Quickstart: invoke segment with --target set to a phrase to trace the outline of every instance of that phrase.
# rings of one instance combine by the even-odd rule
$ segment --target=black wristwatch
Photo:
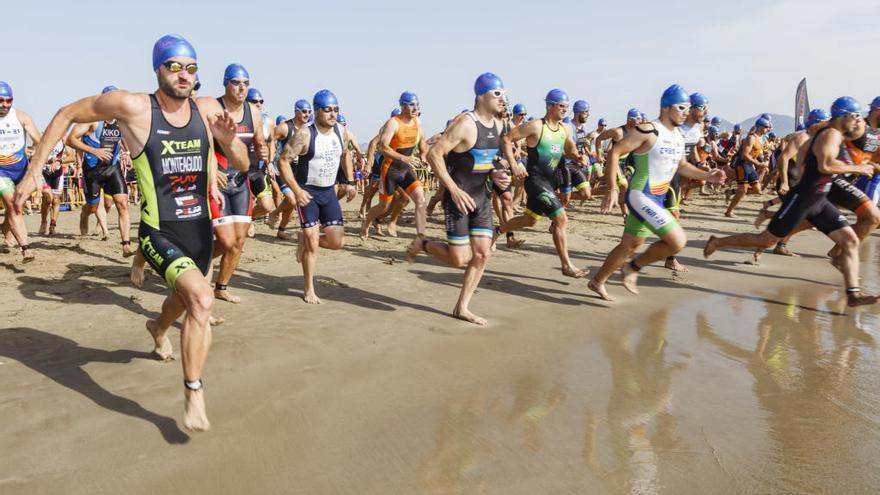
[[[357,183],[357,181],[353,180],[347,180],[346,183],[348,185],[356,185]]]

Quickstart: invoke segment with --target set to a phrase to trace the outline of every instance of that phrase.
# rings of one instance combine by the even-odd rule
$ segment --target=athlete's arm
[[[695,180],[702,181],[706,181],[710,183],[717,184],[723,183],[725,176],[724,172],[720,169],[715,169],[707,171],[695,166],[683,157],[682,158],[677,169],[677,173],[684,177]]]
[[[245,102],[250,106],[254,130],[254,136],[253,143],[256,153],[257,159],[266,161],[269,160],[269,151],[267,145],[267,139],[263,132],[263,118],[262,114],[253,103]]]
[[[785,142],[784,146],[777,161],[779,168],[779,176],[781,180],[780,192],[784,194],[790,189],[788,169],[790,160],[797,156],[798,144],[796,139],[792,138]]]
[[[103,120],[111,120],[115,118],[126,121],[135,117],[139,112],[143,113],[149,110],[149,100],[143,95],[132,94],[124,90],[118,90],[101,95],[87,97],[65,106],[58,110],[35,148],[31,163],[28,166],[26,174],[16,189],[14,200],[16,212],[21,212],[24,203],[31,193],[40,186],[40,181],[42,165],[47,162],[47,158],[55,143],[62,139],[72,123],[87,123]]]
[[[370,141],[368,145],[368,149],[366,159],[368,164],[372,167],[372,162],[374,158],[378,145],[379,135],[377,135]]]
[[[509,130],[509,132],[501,136],[501,141],[504,157],[507,162],[511,167],[512,173],[518,177],[523,177],[528,175],[524,168],[512,165],[516,163],[514,152],[514,143],[527,138],[535,133],[536,127],[542,125],[541,122],[536,120],[530,123],[517,126]]]
[[[21,124],[24,129],[31,138],[35,147],[39,144],[42,136],[30,115],[23,111],[17,110],[16,113]]]
[[[763,162],[757,160],[756,158],[752,157],[752,152],[754,147],[758,145],[756,142],[758,139],[754,135],[749,137],[743,145],[743,149],[741,153],[741,157],[748,162],[756,166],[763,166]]]
[[[616,143],[608,150],[604,172],[604,176],[607,190],[600,211],[602,213],[608,213],[614,210],[618,203],[618,191],[617,176],[619,168],[620,156],[634,151],[641,148],[647,144],[652,145],[656,137],[653,125],[649,124],[639,124],[636,129],[625,136]]]
[[[81,139],[88,134],[94,132],[97,126],[95,122],[90,124],[77,124],[73,127],[65,140],[65,144],[81,152],[92,154],[102,160],[108,161],[112,159],[112,151],[100,148],[96,148],[88,145]]]
[[[378,148],[381,154],[387,158],[405,163],[411,166],[416,166],[418,165],[416,157],[403,155],[390,147],[390,143],[394,135],[399,127],[396,119],[392,118],[384,125],[380,133],[379,144]]]
[[[426,140],[420,138],[418,143],[419,151],[419,157],[420,161],[425,162],[427,161],[428,144]],[[418,128],[419,126],[419,136],[422,137],[424,136],[422,126],[419,120]]]
[[[310,133],[308,126],[304,126],[296,131],[294,135],[285,145],[278,159],[278,167],[284,180],[292,190],[299,206],[306,206],[311,200],[311,196],[308,192],[301,188],[295,178],[292,168],[292,162],[300,156],[304,154],[308,151],[310,138]]]
[[[444,157],[451,151],[462,143],[468,143],[476,139],[476,126],[472,119],[454,121],[428,152],[427,159],[435,175],[446,189],[453,202],[461,212],[468,213],[476,210],[476,204],[473,198],[459,187],[454,181],[448,172]]]
[[[213,133],[229,163],[237,170],[245,172],[250,168],[249,148],[233,133],[230,137],[227,131],[229,122],[233,122],[233,130],[235,123],[227,110],[221,107],[217,100],[211,97],[200,97],[195,100],[200,112],[206,117],[209,128]],[[219,125],[218,129],[213,129],[213,125]]]
[[[603,163],[607,161],[608,157],[608,151],[603,155],[602,151],[604,142],[609,139],[618,140],[622,138],[620,128],[613,128],[611,129],[607,129],[598,135],[595,140],[596,155],[598,160]]]
[[[343,168],[347,183],[345,183],[347,202],[350,202],[355,196],[357,191],[354,185],[354,174],[352,160],[352,155],[348,150],[347,143],[352,141],[352,137],[344,126],[342,127],[344,139],[343,146],[343,151],[340,158],[340,166]]]
[[[870,176],[874,173],[874,167],[868,164],[850,165],[837,159],[842,141],[842,135],[838,132],[825,132],[817,136],[812,146],[816,157],[818,171],[823,174],[843,174],[852,173]]]

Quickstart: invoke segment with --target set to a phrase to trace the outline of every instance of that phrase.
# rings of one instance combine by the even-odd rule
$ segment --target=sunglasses
[[[310,114],[311,112],[311,110],[309,109],[298,109],[295,111],[305,114]]]
[[[265,101],[261,99],[259,100],[251,100],[249,101],[255,104],[263,104],[264,102]]]
[[[319,108],[326,113],[338,113],[339,111],[339,107],[337,106],[333,107],[329,106],[324,106]]]
[[[405,103],[401,103],[401,107],[407,107],[414,108],[418,108],[419,104],[418,102],[403,102]]]
[[[167,61],[162,64],[166,69],[172,73],[176,73],[182,70],[186,70],[190,74],[195,75],[198,71],[198,65],[195,63],[185,65],[179,62],[173,61]]]
[[[696,105],[692,107],[701,110],[705,110],[707,107],[707,105]]]
[[[858,112],[851,112],[847,114],[846,115],[846,116],[855,120],[859,120],[862,118],[862,114]]]
[[[673,105],[673,108],[679,112],[684,112],[688,111],[691,107],[687,105]]]
[[[518,113],[514,115],[521,116],[525,116],[528,114],[524,112],[522,113]]]
[[[0,97],[0,103],[6,104],[10,104],[11,105],[13,101],[13,97]]]
[[[232,79],[228,81],[228,84],[230,84],[235,87],[243,86],[248,87],[249,85],[249,80],[244,80]]]

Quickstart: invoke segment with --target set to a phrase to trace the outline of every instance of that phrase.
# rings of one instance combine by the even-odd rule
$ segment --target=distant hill
[[[793,117],[787,115],[775,114],[771,113],[770,115],[773,123],[773,131],[778,135],[783,136],[794,131],[795,125],[795,121]],[[758,114],[739,123],[745,132],[746,131],[753,126],[760,114]],[[732,131],[734,124],[724,119],[721,119],[722,123],[721,127],[723,132],[726,131]]]

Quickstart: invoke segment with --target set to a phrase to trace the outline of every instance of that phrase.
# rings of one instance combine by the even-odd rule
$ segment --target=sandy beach
[[[705,262],[700,253],[708,235],[750,231],[758,199],[745,200],[736,219],[725,219],[720,197],[694,197],[683,219],[690,241],[680,260],[691,270],[682,277],[656,265],[642,271],[640,296],[629,295],[614,276],[608,288],[617,301],[608,303],[591,296],[584,281],[562,277],[546,220],[521,235],[528,243],[516,252],[499,245],[470,309],[491,321],[484,329],[450,318],[462,273],[421,256],[410,266],[402,258],[413,233],[411,213],[405,216],[400,239],[377,237],[363,243],[355,236],[360,224],[352,205],[346,205],[346,249],[319,253],[317,291],[325,304],[310,307],[300,299],[302,280],[293,242],[276,240],[263,224],[249,241],[230,288],[244,300],[239,306],[218,301],[213,312],[227,321],[216,329],[204,379],[212,431],[195,435],[182,430],[181,364],[153,361],[144,319],[157,316],[166,286],[151,272],[143,291],[128,284],[129,263],[121,259],[115,228],[109,241],[75,235],[79,211],[62,213],[57,237],[33,236],[36,262],[22,266],[17,251],[0,257],[0,494],[201,494],[278,493],[313,494],[878,493],[880,484],[875,458],[880,449],[880,358],[877,347],[880,307],[846,309],[839,273],[823,258],[831,242],[815,231],[796,236],[790,246],[799,259],[765,254],[757,267],[743,250],[722,252]],[[570,208],[569,248],[577,264],[595,271],[622,233],[622,218],[600,215],[595,201]],[[880,235],[875,234],[861,247],[863,288],[880,291]],[[429,236],[442,237],[442,213],[429,218]],[[30,215],[27,227],[36,233],[40,216]]]

